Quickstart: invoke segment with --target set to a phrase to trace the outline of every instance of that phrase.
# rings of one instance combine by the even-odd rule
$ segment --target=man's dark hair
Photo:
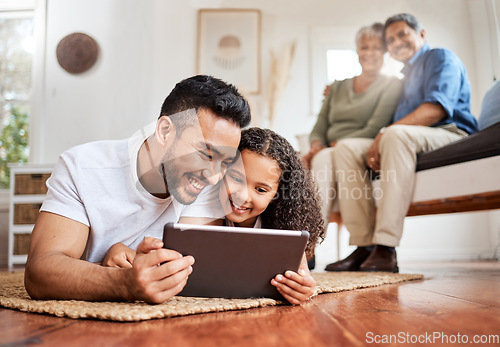
[[[410,14],[406,13],[401,13],[392,16],[387,19],[384,26],[384,38],[385,36],[385,32],[388,26],[395,22],[402,21],[404,22],[410,27],[418,33],[423,29],[423,28],[422,24],[418,21],[416,17]]]
[[[238,91],[236,87],[212,76],[202,75],[197,75],[183,80],[178,83],[167,97],[164,102],[161,109],[160,116],[171,116],[178,113],[180,117],[171,117],[180,134],[187,126],[191,126],[195,124],[196,120],[193,116],[201,109],[209,110],[219,117],[230,121],[242,128],[246,127],[250,122],[251,117],[249,105],[247,101]],[[181,112],[193,109],[197,112]]]

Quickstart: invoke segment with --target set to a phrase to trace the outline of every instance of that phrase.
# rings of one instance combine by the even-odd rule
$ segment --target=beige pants
[[[379,146],[381,173],[381,180],[380,189],[373,189],[367,169],[365,154],[374,140],[358,138],[345,139],[338,142],[333,153],[333,160],[336,171],[337,193],[341,215],[350,234],[350,245],[365,246],[377,244],[394,247],[399,245],[402,235],[404,220],[413,196],[416,164],[416,154],[436,149],[467,136],[454,126],[440,128],[419,126],[395,125],[387,128],[380,141]],[[378,195],[380,199],[376,209],[374,197]]]
[[[314,156],[311,165],[311,173],[316,184],[322,201],[322,215],[326,225],[328,224],[332,211],[339,211],[336,195],[336,183],[334,177],[335,169],[333,165],[333,152],[335,151],[335,147],[328,147],[323,149]]]

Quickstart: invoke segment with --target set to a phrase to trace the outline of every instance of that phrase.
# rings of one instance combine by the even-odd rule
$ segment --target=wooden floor
[[[437,345],[452,344],[473,345],[474,339],[479,339],[480,345],[500,345],[500,262],[487,262],[401,264],[401,272],[424,273],[425,280],[333,294],[324,294],[299,307],[288,306],[261,308],[243,311],[205,314],[132,323],[119,323],[90,320],[78,320],[26,313],[0,308],[0,346],[224,346],[360,346],[372,344],[415,344],[420,343]]]

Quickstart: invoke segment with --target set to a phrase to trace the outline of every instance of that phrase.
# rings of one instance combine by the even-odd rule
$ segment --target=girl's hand
[[[116,243],[109,249],[102,264],[104,266],[122,268],[132,268],[132,264],[136,256],[136,252],[122,243]]]
[[[314,294],[315,290],[316,282],[311,275],[307,266],[307,262],[305,256],[304,256],[299,269],[298,273],[291,271],[286,271],[284,275],[280,274],[276,275],[271,281],[271,282],[283,296],[286,300],[295,305],[299,305],[305,302]]]

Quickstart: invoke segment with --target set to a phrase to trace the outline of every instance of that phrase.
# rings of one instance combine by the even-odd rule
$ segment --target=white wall
[[[97,139],[114,139],[127,137],[140,127],[156,119],[162,102],[176,82],[194,73],[195,55],[196,9],[184,1],[93,0],[83,1],[48,0],[46,40],[45,80],[43,104],[36,109],[43,125],[43,135],[37,145],[43,148],[39,158],[33,158],[37,162],[55,162],[59,153],[74,145]],[[74,32],[83,32],[91,36],[98,42],[100,49],[98,61],[89,71],[79,75],[70,75],[58,65],[55,54],[58,42],[65,36]]]
[[[289,82],[279,103],[273,128],[296,145],[295,135],[310,130],[315,121],[309,92],[313,87],[322,91],[323,86],[311,85],[311,69],[309,49],[311,45],[311,32],[320,27],[343,28],[342,34],[350,31],[353,37],[356,29],[373,21],[382,21],[390,15],[404,11],[414,13],[426,27],[428,40],[432,46],[445,46],[456,52],[467,67],[473,90],[473,112],[478,115],[482,96],[491,83],[491,64],[485,57],[491,56],[490,42],[486,21],[488,0],[357,0],[355,6],[342,0],[318,0],[311,2],[299,0],[221,0],[217,1],[133,0],[48,0],[45,61],[43,97],[33,112],[42,124],[42,137],[33,145],[41,148],[34,162],[54,162],[60,152],[76,144],[98,139],[127,137],[139,127],[155,119],[163,100],[177,81],[196,73],[196,40],[197,10],[201,7],[259,8],[262,12],[262,94],[249,96],[253,109],[254,125],[267,126],[267,102],[265,96],[270,65],[270,51],[280,52],[294,40],[297,44]],[[56,45],[65,36],[79,30],[95,38],[100,47],[100,56],[96,65],[89,71],[80,75],[70,75],[58,65],[55,54]]]
[[[47,0],[46,37],[42,77],[39,81],[41,87],[35,90],[36,98],[32,116],[40,131],[32,144],[35,163],[54,163],[61,152],[77,144],[100,139],[115,139],[128,137],[138,128],[156,119],[162,102],[177,81],[196,73],[196,41],[197,9],[208,7],[256,8],[262,10],[262,35],[261,66],[262,94],[248,96],[252,106],[254,125],[267,126],[267,104],[265,96],[270,65],[270,50],[280,53],[285,46],[295,41],[297,45],[289,82],[278,105],[274,129],[296,146],[295,134],[309,132],[315,121],[311,99],[311,90],[322,90],[323,85],[311,85],[311,33],[317,28],[342,28],[353,33],[360,26],[384,20],[391,15],[402,11],[414,13],[425,26],[430,46],[444,46],[455,51],[467,67],[473,90],[473,113],[478,114],[482,96],[491,82],[492,70],[486,56],[491,55],[489,29],[484,24],[492,0],[358,0],[354,2],[341,0],[192,0],[188,1],[168,0],[85,0]],[[74,32],[83,32],[92,36],[99,44],[100,52],[96,65],[82,75],[70,75],[58,65],[55,53],[58,42],[65,36]],[[484,215],[467,215],[468,225],[482,224],[488,235],[493,231],[482,223]],[[446,233],[438,222],[426,224],[430,234],[437,232]],[[463,222],[456,217],[449,217],[446,229],[452,229]],[[418,228],[419,223],[410,219],[408,223]],[[415,233],[422,238],[429,238],[425,233]]]

